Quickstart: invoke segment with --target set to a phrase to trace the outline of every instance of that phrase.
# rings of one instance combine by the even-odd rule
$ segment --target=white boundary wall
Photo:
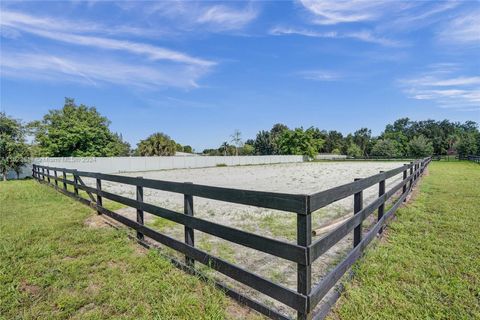
[[[181,156],[147,157],[96,157],[34,158],[31,163],[42,165],[62,168],[75,169],[82,171],[109,173],[132,172],[150,171],[174,169],[192,168],[213,167],[220,165],[234,166],[241,165],[250,165],[299,162],[304,162],[304,156],[284,155],[269,155],[267,156]],[[32,166],[30,164],[23,169],[20,179],[31,175]],[[8,176],[10,179],[15,178],[15,174],[11,171]]]

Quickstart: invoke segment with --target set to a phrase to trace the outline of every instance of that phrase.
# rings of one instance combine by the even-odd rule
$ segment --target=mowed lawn
[[[85,220],[96,213],[91,209],[57,192],[51,188],[30,180],[0,182],[0,319],[211,319],[228,319],[227,309],[231,303],[221,291],[206,283],[175,268],[154,250],[145,250],[128,238],[126,233],[112,228],[93,228],[85,225]]]
[[[386,236],[375,248],[370,250],[357,266],[354,280],[347,285],[346,291],[331,315],[330,319],[480,319],[480,165],[466,162],[432,162],[429,168],[429,174],[424,177],[419,187],[419,192],[414,201],[398,211],[396,220],[389,225]]]

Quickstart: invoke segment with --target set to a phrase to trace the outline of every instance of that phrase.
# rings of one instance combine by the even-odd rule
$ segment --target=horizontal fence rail
[[[296,310],[298,319],[321,319],[327,314],[332,302],[317,307],[327,294],[361,256],[366,247],[383,229],[389,217],[393,215],[410,192],[432,158],[427,158],[411,162],[400,167],[330,189],[309,195],[267,192],[216,187],[194,184],[146,179],[139,177],[129,177],[38,165],[33,165],[32,174],[36,180],[49,184],[62,193],[72,197],[93,208],[100,214],[105,215],[135,230],[139,241],[143,243],[145,237],[152,239],[185,255],[185,263],[173,260],[175,264],[192,273],[199,274],[194,262],[199,262]],[[291,212],[297,215],[297,244],[291,243],[244,231],[198,218],[194,216],[194,197],[198,197],[240,204]],[[293,290],[210,254],[195,247],[194,229],[292,262],[297,263],[297,291]],[[335,229],[316,241],[312,241],[312,231],[311,218],[313,212],[330,204],[353,195],[354,197],[354,215],[340,224]],[[353,249],[347,254],[346,258],[335,266],[329,273],[313,286],[311,265],[327,251],[352,231],[354,235]],[[143,197],[143,188],[147,188],[177,193],[184,195],[184,211],[181,213],[144,202]],[[144,212],[166,219],[185,226],[185,241],[180,241],[159,232],[144,225]],[[230,296],[273,319],[288,319],[288,317],[218,282],[216,284]],[[136,186],[136,198],[132,199],[102,190],[102,180]],[[135,221],[109,210],[103,206],[103,199],[108,199],[136,209],[137,217]],[[363,206],[363,190],[378,184],[379,188],[378,197],[368,205]],[[376,210],[378,211],[377,221],[364,236],[361,223]],[[401,174],[403,180],[389,190],[385,190],[385,180]],[[402,194],[393,203],[389,209],[385,211],[385,204],[398,193]],[[87,186],[81,178],[95,178],[95,187]],[[88,198],[79,196],[79,190],[84,191]],[[69,185],[73,187],[73,192],[67,189]],[[72,176],[73,180],[66,178]]]

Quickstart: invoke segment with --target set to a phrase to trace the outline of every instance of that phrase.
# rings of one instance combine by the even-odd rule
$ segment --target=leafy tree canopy
[[[37,154],[37,156],[64,157],[75,156],[91,156],[95,157],[108,156],[128,155],[130,146],[121,140],[121,136],[112,133],[109,128],[110,121],[99,113],[95,107],[89,107],[82,104],[77,106],[73,99],[67,97],[63,108],[58,110],[51,110],[45,115],[41,121],[36,121],[30,124],[34,132]]]
[[[410,155],[417,158],[429,156],[433,154],[434,150],[432,143],[426,138],[422,135],[415,137],[410,141],[409,145]]]
[[[402,156],[402,151],[398,142],[394,140],[388,139],[381,139],[377,140],[372,149],[372,155],[375,156],[389,158],[396,158]]]
[[[325,141],[316,137],[314,128],[310,128],[304,131],[303,128],[297,128],[293,130],[285,130],[281,135],[278,140],[279,151],[280,150],[282,154],[293,155],[305,155],[314,158],[319,152]]]
[[[22,168],[26,163],[30,155],[30,151],[27,144],[25,142],[25,136],[26,130],[20,121],[7,116],[4,112],[0,112],[0,171],[5,181],[9,170],[14,170],[18,176]]]

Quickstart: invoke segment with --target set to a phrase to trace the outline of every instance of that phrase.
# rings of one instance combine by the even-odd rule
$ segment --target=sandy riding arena
[[[289,193],[310,194],[351,182],[356,178],[368,177],[379,172],[399,167],[403,163],[395,162],[320,162],[209,168],[187,169],[129,173],[124,175],[169,181],[190,182],[197,184],[243,189]],[[296,242],[296,214],[194,197],[194,216],[250,232],[290,242]],[[296,290],[296,264],[264,253],[247,248],[195,230],[195,245],[200,248],[225,260],[230,261],[262,276]],[[313,230],[333,222],[351,215],[353,210],[353,195],[319,210],[312,215]],[[352,246],[352,235],[349,235],[326,253],[312,265],[312,280],[315,284]],[[184,199],[182,194],[178,194],[150,189],[144,189],[144,201],[153,204],[179,212],[183,212]],[[153,228],[182,241],[184,237],[183,226],[145,213],[146,223]],[[104,190],[135,199],[135,187],[104,181],[102,186]],[[235,287],[240,287],[269,304],[273,304],[286,312],[290,312],[287,308],[270,300],[249,288],[245,288],[237,283]],[[374,186],[364,191],[364,205],[370,203],[378,194],[378,187]],[[401,180],[401,174],[386,181],[386,190]],[[135,210],[130,208],[118,210],[120,213],[135,217]],[[212,273],[228,283],[233,281]],[[313,237],[313,241],[320,238],[321,234]],[[84,181],[93,186],[95,181]],[[370,222],[376,215],[372,214]],[[367,220],[364,225],[368,228]]]

